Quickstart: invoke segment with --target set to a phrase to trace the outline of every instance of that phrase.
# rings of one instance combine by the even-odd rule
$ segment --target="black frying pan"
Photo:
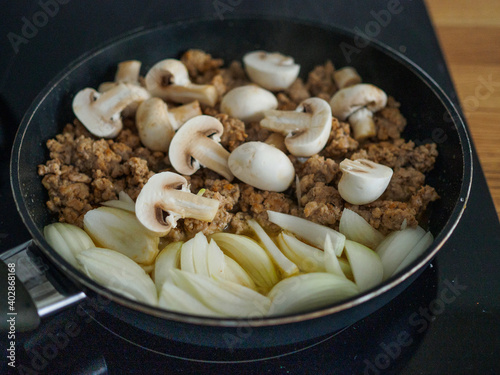
[[[234,348],[254,348],[288,344],[315,338],[336,331],[353,323],[375,311],[400,293],[419,275],[452,233],[465,208],[471,184],[472,169],[471,148],[463,121],[451,102],[430,77],[400,54],[374,42],[362,47],[356,44],[351,34],[335,28],[287,20],[267,19],[234,19],[222,21],[207,20],[176,23],[130,34],[88,54],[69,67],[50,83],[37,98],[22,121],[14,144],[11,163],[12,187],[18,210],[36,245],[56,269],[55,281],[62,290],[73,284],[87,295],[108,302],[100,304],[107,313],[148,333],[185,343],[224,348],[229,345],[228,337],[241,337],[242,328],[252,332],[243,339],[230,341]],[[188,48],[200,48],[228,62],[234,59],[241,59],[244,53],[258,49],[277,51],[293,56],[300,65],[303,78],[315,66],[331,59],[338,68],[349,64],[357,68],[364,81],[377,85],[402,103],[401,111],[409,122],[403,137],[419,142],[437,142],[440,155],[434,169],[428,176],[427,182],[436,188],[442,198],[433,205],[429,215],[428,227],[435,236],[435,242],[417,261],[379,286],[346,301],[312,312],[277,318],[254,320],[203,318],[174,313],[129,300],[102,287],[79,272],[60,257],[45,241],[42,234],[43,227],[55,219],[46,208],[47,195],[36,172],[38,165],[47,160],[46,140],[60,132],[65,124],[74,118],[71,108],[72,97],[83,87],[97,87],[101,82],[112,80],[117,62],[129,59],[137,59],[143,62],[143,74],[156,62],[168,57],[177,57]],[[45,314],[58,308],[45,302]],[[59,307],[69,303],[67,299],[59,299]],[[76,293],[73,301],[84,295]]]

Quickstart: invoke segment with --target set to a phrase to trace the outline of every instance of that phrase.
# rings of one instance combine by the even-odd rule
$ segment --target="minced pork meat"
[[[390,96],[387,106],[373,115],[378,134],[367,141],[359,142],[352,138],[349,124],[333,118],[331,133],[326,147],[318,154],[305,159],[288,155],[296,169],[297,179],[287,191],[280,193],[260,190],[237,180],[229,182],[214,172],[203,167],[187,179],[194,194],[205,188],[203,196],[219,200],[220,205],[214,221],[208,223],[193,219],[178,220],[178,226],[167,235],[168,240],[187,240],[200,230],[207,234],[225,230],[240,233],[248,233],[247,219],[253,218],[271,232],[278,228],[268,221],[267,209],[295,215],[337,229],[342,210],[346,207],[360,214],[374,227],[385,233],[400,229],[403,223],[414,228],[430,202],[440,198],[433,187],[425,184],[425,174],[433,168],[438,152],[435,144],[417,145],[400,137],[407,123],[399,110],[400,104]],[[37,170],[48,193],[47,207],[62,221],[82,226],[85,213],[108,200],[117,199],[119,191],[125,191],[134,201],[144,185],[152,175],[161,171],[174,171],[165,153],[150,151],[141,144],[133,118],[125,118],[122,132],[113,140],[97,139],[88,132],[78,120],[66,125],[61,134],[47,141],[50,159]],[[345,158],[366,158],[394,169],[393,177],[385,193],[376,201],[362,206],[352,205],[344,201],[336,188],[341,175],[338,164]],[[189,50],[180,58],[187,68],[192,81],[201,84],[214,84],[220,96],[231,89],[250,83],[240,63],[235,61],[225,68],[223,61],[199,50]],[[310,71],[305,82],[298,78],[286,91],[276,93],[280,110],[294,110],[300,102],[314,95],[328,101],[337,90],[333,77],[334,65],[329,61]],[[202,106],[203,113],[218,118],[224,127],[221,143],[229,152],[247,141],[264,141],[283,149],[283,137],[261,128],[258,122],[246,123],[220,112],[218,104],[214,107]]]

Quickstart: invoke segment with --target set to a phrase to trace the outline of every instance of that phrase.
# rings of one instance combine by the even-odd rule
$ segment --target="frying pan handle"
[[[20,331],[35,329],[42,318],[58,311],[85,298],[85,294],[47,262],[40,253],[33,241],[30,240],[1,254],[0,258],[7,267],[0,263],[0,273],[2,278],[8,285],[3,289],[7,295],[0,302],[0,311],[2,317],[15,317],[16,329]],[[1,318],[0,330],[5,330],[5,319]]]

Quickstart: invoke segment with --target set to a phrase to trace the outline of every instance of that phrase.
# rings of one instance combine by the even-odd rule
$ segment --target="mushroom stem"
[[[190,83],[184,86],[178,85],[170,85],[164,88],[163,92],[161,96],[162,98],[173,101],[179,103],[188,103],[192,101],[198,101],[203,104],[210,106],[214,106],[218,99],[218,94],[215,86],[211,85],[199,85]]]
[[[310,113],[290,111],[268,110],[264,112],[265,118],[260,123],[261,127],[280,133],[284,135],[289,135],[290,133],[302,131],[308,128],[312,116]]]
[[[198,100],[193,101],[193,102],[170,109],[169,112],[171,116],[171,124],[174,130],[176,130],[186,122],[190,119],[194,117],[202,114],[202,113]]]
[[[228,158],[230,154],[223,146],[208,137],[202,137],[197,139],[196,143],[196,147],[192,148],[191,153],[192,156],[196,161],[203,160],[203,166],[216,172],[223,176],[228,180],[231,181],[234,177],[228,166]]]
[[[203,221],[211,221],[215,216],[219,206],[219,201],[194,194],[190,192],[181,190],[170,190],[167,194],[163,194],[161,201],[158,202],[156,206],[157,211],[156,214],[158,218],[163,218],[163,211],[167,212],[168,214],[182,218],[191,218]],[[166,221],[169,222],[169,217],[167,216]],[[174,228],[176,223],[171,223]]]
[[[136,60],[131,60],[127,61],[119,62],[115,76],[115,82],[132,83],[137,83],[139,79],[140,70],[141,66],[141,62]]]
[[[373,118],[373,113],[366,108],[361,108],[349,116],[348,121],[352,127],[355,140],[361,140],[372,137],[376,135],[376,129],[375,124]]]
[[[352,86],[356,84],[361,83],[361,78],[358,74],[356,70],[352,67],[347,66],[341,69],[334,71],[333,78],[338,88],[341,89],[347,87]]]
[[[130,104],[136,101],[142,101],[148,98],[144,94],[145,90],[137,86],[121,83],[101,94],[94,102],[93,105],[101,114],[104,118],[109,119],[113,118],[118,114],[126,107]]]

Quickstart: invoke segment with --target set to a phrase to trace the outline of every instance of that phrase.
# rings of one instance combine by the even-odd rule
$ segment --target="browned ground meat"
[[[287,191],[282,193],[262,191],[237,180],[229,182],[213,171],[203,168],[187,178],[192,192],[197,193],[204,188],[204,196],[219,200],[220,205],[215,219],[209,223],[193,219],[178,220],[178,226],[169,233],[168,240],[186,240],[201,230],[207,235],[217,231],[228,230],[238,233],[250,233],[246,220],[253,217],[268,230],[273,231],[279,229],[268,221],[267,209],[296,215],[336,229],[344,206],[352,209],[364,217],[371,225],[385,233],[399,229],[405,220],[408,226],[415,226],[430,202],[439,198],[435,190],[425,183],[425,173],[432,169],[438,154],[435,144],[418,145],[400,138],[407,122],[399,111],[399,103],[389,96],[387,106],[374,115],[377,136],[360,143],[352,138],[349,124],[333,118],[331,134],[326,146],[321,152],[306,159],[290,156],[284,145],[284,137],[260,127],[259,121],[247,124],[220,112],[218,104],[214,107],[202,106],[203,113],[218,118],[225,128],[220,143],[230,152],[245,141],[260,141],[270,143],[283,150],[289,157],[296,169],[297,179]],[[141,145],[133,117],[123,118],[124,128],[114,140],[96,139],[77,120],[65,127],[62,133],[47,141],[50,159],[37,170],[48,193],[47,207],[57,215],[60,221],[82,225],[84,214],[104,201],[114,199],[123,190],[135,200],[144,185],[153,174],[164,170],[173,171],[165,153],[151,151]],[[393,168],[394,174],[386,191],[377,201],[363,206],[351,205],[343,201],[337,189],[341,174],[338,164],[346,157],[353,159],[366,158]],[[220,97],[229,89],[250,83],[240,62],[234,61],[227,67],[223,67],[223,61],[199,50],[189,50],[181,57],[194,83],[215,85]],[[299,78],[287,90],[275,93],[278,100],[278,109],[294,110],[300,102],[313,95],[327,100],[338,90],[333,79],[334,65],[329,61],[309,73],[306,84]]]
[[[214,76],[218,73],[218,70],[224,63],[222,59],[214,59],[211,55],[206,53],[203,51],[195,49],[192,49],[185,52],[181,58],[181,60],[186,67],[192,80],[197,83],[201,84],[210,82]]]
[[[342,159],[342,160],[355,150],[357,149],[359,145],[357,141],[350,136],[350,127],[348,123],[340,122],[335,118],[333,118],[332,123],[332,127],[329,139],[325,148],[321,151],[321,155],[331,158],[336,159]]]
[[[400,104],[394,100],[395,99],[389,96],[387,106],[378,112],[374,116],[374,120],[376,125],[377,131],[377,138],[380,140],[399,139],[401,133],[404,129],[406,125],[406,120],[401,114],[399,110]]]
[[[272,231],[276,231],[277,227],[268,221],[267,210],[277,211],[284,213],[290,213],[295,206],[293,200],[288,197],[283,193],[259,190],[247,184],[241,183],[240,188],[241,193],[239,203],[239,207],[242,212],[251,214],[263,227]]]
[[[337,89],[333,77],[334,67],[331,61],[327,61],[324,65],[318,66],[313,69],[308,75],[308,79],[306,83],[306,86],[312,96],[319,97],[326,100],[330,100],[331,97]]]
[[[214,116],[224,125],[224,131],[221,137],[220,143],[230,152],[243,143],[247,137],[245,130],[245,124],[241,120],[228,116],[227,114],[222,113]]]

